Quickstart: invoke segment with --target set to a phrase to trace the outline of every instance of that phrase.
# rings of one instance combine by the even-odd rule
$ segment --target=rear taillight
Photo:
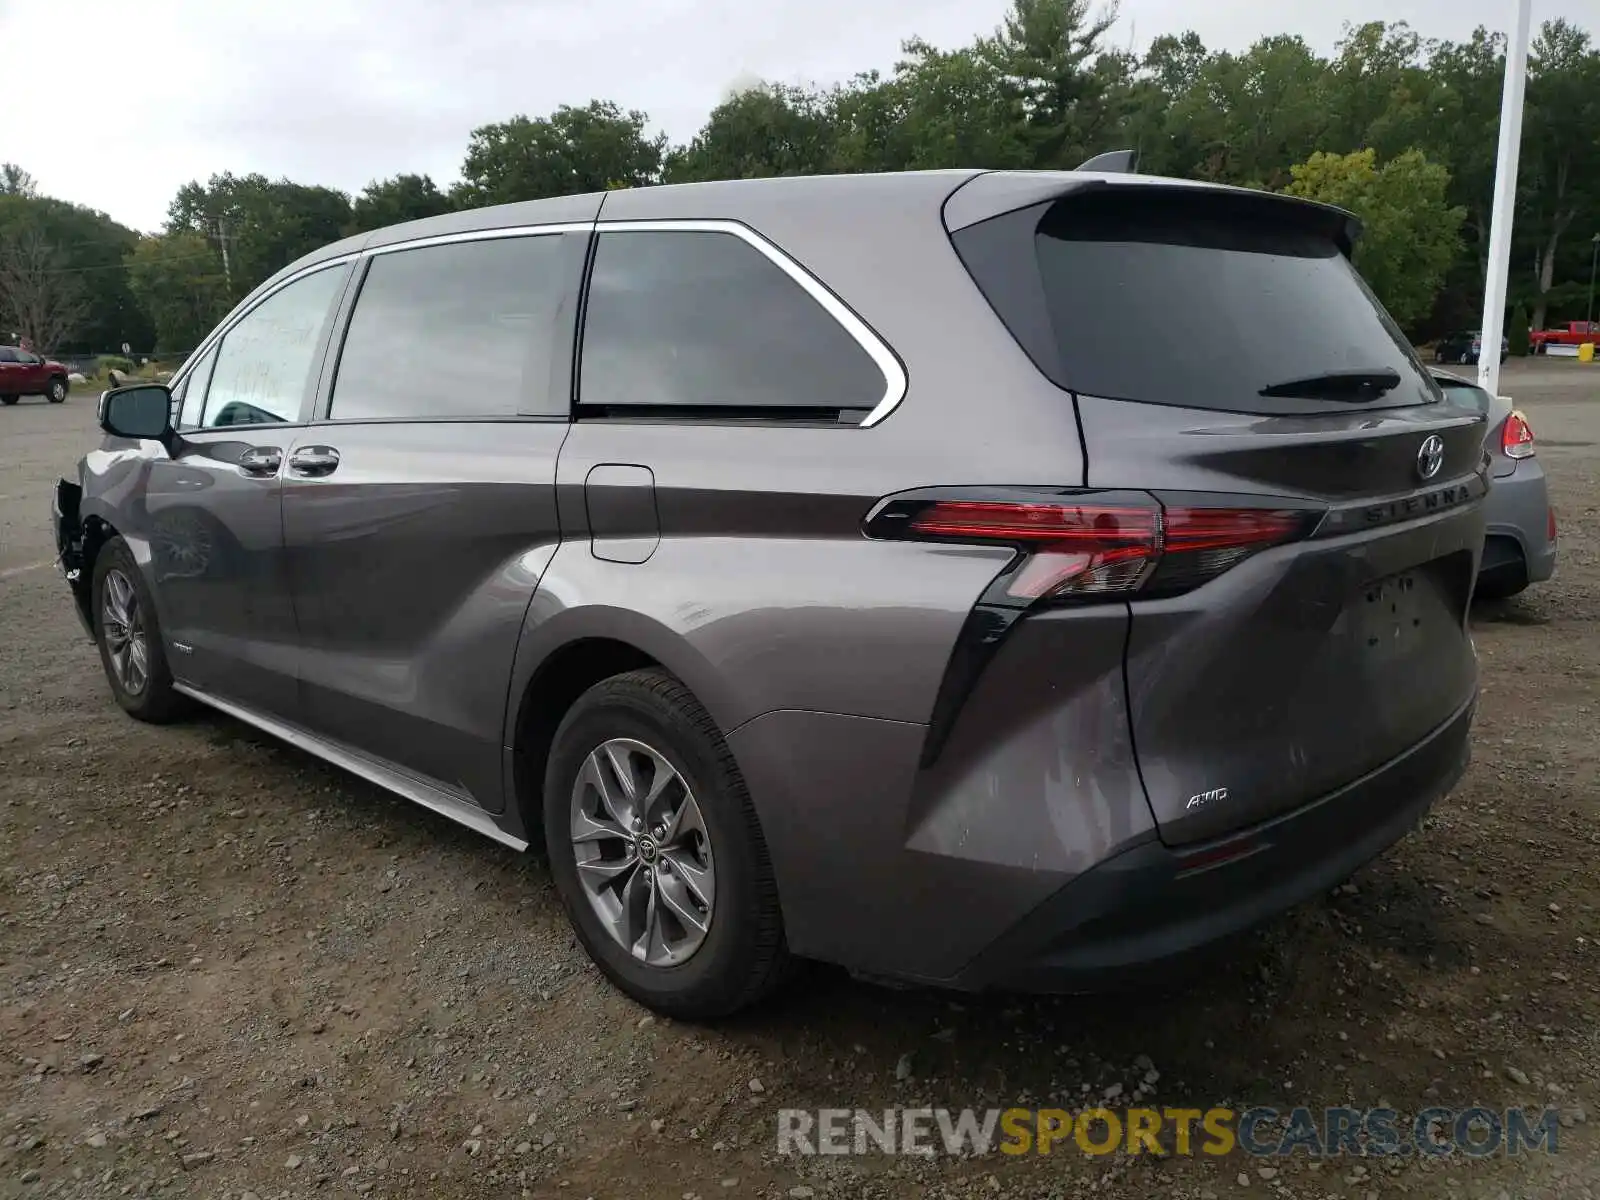
[[[1502,450],[1505,455],[1514,459],[1530,458],[1535,455],[1534,434],[1524,415],[1519,411],[1513,411],[1507,418],[1503,427],[1502,442]]]
[[[1191,590],[1266,548],[1307,535],[1320,514],[1300,509],[1158,503],[1153,497],[1135,493],[1008,493],[1005,498],[946,497],[936,489],[888,500],[867,521],[868,536],[1010,545],[1020,553],[995,583],[1006,599],[1017,602],[1085,600],[1125,595],[1168,595]]]

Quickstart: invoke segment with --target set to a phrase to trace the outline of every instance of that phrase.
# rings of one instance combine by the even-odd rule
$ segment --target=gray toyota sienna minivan
[[[1350,215],[1292,198],[1128,174],[947,172],[658,186],[455,213],[348,239],[303,258],[260,286],[202,344],[167,388],[137,384],[101,399],[105,440],[56,491],[60,562],[119,704],[138,719],[166,721],[199,700],[519,850],[540,840],[579,938],[611,980],[650,1006],[688,1017],[728,1013],[769,991],[794,956],[830,961],[871,977],[948,986],[1086,990],[1137,979],[1338,882],[1413,826],[1464,770],[1477,676],[1466,612],[1483,540],[1484,418],[1447,400],[1350,264]]]

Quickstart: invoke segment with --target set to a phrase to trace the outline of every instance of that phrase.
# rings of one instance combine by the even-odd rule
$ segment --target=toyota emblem
[[[1430,435],[1421,444],[1418,451],[1416,463],[1418,475],[1424,481],[1430,480],[1440,471],[1445,453],[1445,446],[1442,438],[1437,435]]]

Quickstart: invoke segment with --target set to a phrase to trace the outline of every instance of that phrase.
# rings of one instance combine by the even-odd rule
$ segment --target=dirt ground
[[[1529,411],[1563,525],[1558,579],[1473,615],[1484,680],[1472,769],[1427,823],[1335,894],[1302,907],[1230,949],[1206,975],[1164,995],[1106,998],[967,997],[883,990],[818,967],[775,1003],[716,1029],[656,1020],[603,983],[572,941],[539,858],[517,855],[217,715],[161,730],[139,725],[116,709],[50,560],[48,489],[95,440],[90,397],[0,412],[0,1196],[373,1197],[1191,1197],[1579,1197],[1600,1195],[1600,785],[1600,367],[1513,362],[1502,385]],[[1078,1104],[1141,1083],[1160,1106],[1561,1107],[1558,1154],[1399,1160],[1101,1157],[778,1157],[777,1108]]]

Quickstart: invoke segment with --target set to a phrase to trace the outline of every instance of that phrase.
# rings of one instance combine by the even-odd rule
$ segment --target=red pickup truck
[[[69,386],[68,369],[61,363],[46,359],[20,347],[0,345],[0,404],[13,405],[23,395],[43,395],[52,403],[62,403],[67,397]]]
[[[1575,346],[1587,343],[1600,343],[1600,322],[1580,321],[1568,322],[1566,329],[1530,331],[1530,351],[1536,354],[1545,353],[1549,345],[1570,345]]]

